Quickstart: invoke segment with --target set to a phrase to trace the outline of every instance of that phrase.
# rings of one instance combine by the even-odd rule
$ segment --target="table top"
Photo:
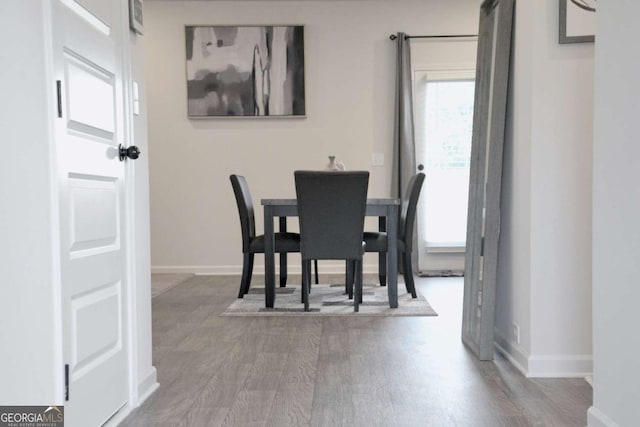
[[[261,199],[261,205],[266,206],[288,206],[297,205],[297,200],[294,198],[287,199]],[[400,205],[402,201],[398,198],[367,198],[367,205],[379,205],[383,206],[394,205]]]

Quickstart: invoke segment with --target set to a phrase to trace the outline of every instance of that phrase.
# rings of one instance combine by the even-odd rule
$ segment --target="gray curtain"
[[[392,196],[403,197],[409,179],[414,174],[416,169],[413,112],[412,89],[410,47],[409,39],[405,39],[406,33],[399,32],[396,39],[397,49],[396,69],[394,131],[394,155],[392,171]]]
[[[398,32],[396,40],[397,47],[396,70],[394,136],[394,156],[392,170],[392,195],[403,199],[410,177],[416,173],[415,144],[414,135],[413,107],[410,44],[409,39],[405,39],[406,33]],[[417,223],[414,229],[412,260],[413,270],[417,273],[418,268]],[[398,267],[402,273],[402,262]]]

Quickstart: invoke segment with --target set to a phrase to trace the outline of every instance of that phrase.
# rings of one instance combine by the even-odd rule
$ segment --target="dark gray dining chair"
[[[412,256],[413,236],[418,200],[425,177],[425,173],[419,173],[411,177],[407,187],[406,192],[402,202],[399,221],[397,246],[399,255],[399,264],[401,264],[407,292],[410,292],[413,298],[417,298],[413,275]],[[387,250],[387,235],[385,231],[371,232],[364,232],[364,240],[366,244],[366,252],[376,252],[380,254],[379,261],[379,268],[380,284],[384,286],[386,282]]]
[[[302,296],[305,311],[309,311],[309,298],[311,267],[311,260],[344,260],[355,265],[355,280],[354,311],[359,311],[359,305],[362,301],[362,259],[364,252],[363,235],[369,173],[364,171],[336,172],[294,171],[300,229],[300,249],[303,267]]]
[[[265,240],[264,235],[256,235],[254,208],[252,199],[247,182],[244,176],[238,175],[230,175],[230,179],[236,200],[239,214],[242,236],[243,268],[239,293],[237,298],[242,298],[249,291],[253,268],[255,253],[265,253]],[[280,287],[285,286],[287,278],[287,268],[286,253],[300,252],[300,235],[297,233],[283,232],[274,233],[275,247],[275,253],[280,254]],[[316,264],[316,282],[318,275]]]

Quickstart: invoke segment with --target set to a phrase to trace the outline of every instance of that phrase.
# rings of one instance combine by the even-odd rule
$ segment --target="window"
[[[466,239],[466,230],[474,97],[474,73],[469,71],[421,71],[416,73],[416,96],[415,115],[417,164],[423,164],[426,177],[420,201],[419,222],[420,241],[430,251],[463,251]]]

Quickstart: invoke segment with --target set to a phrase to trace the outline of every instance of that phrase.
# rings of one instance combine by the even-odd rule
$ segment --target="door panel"
[[[65,56],[65,79],[67,92],[66,101],[69,121],[84,126],[92,127],[102,131],[99,135],[107,138],[112,137],[115,130],[115,113],[114,109],[115,101],[115,89],[114,76],[100,69],[94,64],[83,61],[66,51]],[[93,133],[90,128],[84,130],[89,134]]]
[[[70,196],[70,251],[71,259],[111,250],[118,250],[120,238],[119,227],[120,221],[119,206],[118,183],[114,181],[101,181],[100,177],[79,179],[71,176],[68,181]]]
[[[118,145],[123,142],[123,97],[120,26],[123,1],[118,0],[102,1],[55,0],[53,8],[53,38],[54,72],[62,84],[62,117],[56,121],[56,146],[59,172],[62,275],[62,307],[65,363],[69,364],[69,401],[65,403],[66,422],[70,426],[98,426],[104,423],[128,401],[129,375],[126,334],[128,319],[126,315],[127,290],[124,221],[126,209],[124,193],[125,177],[124,163],[118,159]]]
[[[96,19],[101,21],[110,28],[110,24],[114,19],[114,11],[109,2],[113,2],[114,0],[105,1],[103,0],[75,0],[74,2],[84,9],[89,13]]]
[[[103,289],[93,290],[88,294],[76,296],[71,302],[71,334],[72,362],[77,373],[87,372],[98,367],[103,360],[111,356],[122,348],[122,336],[118,321],[121,310],[121,282],[106,285]]]

